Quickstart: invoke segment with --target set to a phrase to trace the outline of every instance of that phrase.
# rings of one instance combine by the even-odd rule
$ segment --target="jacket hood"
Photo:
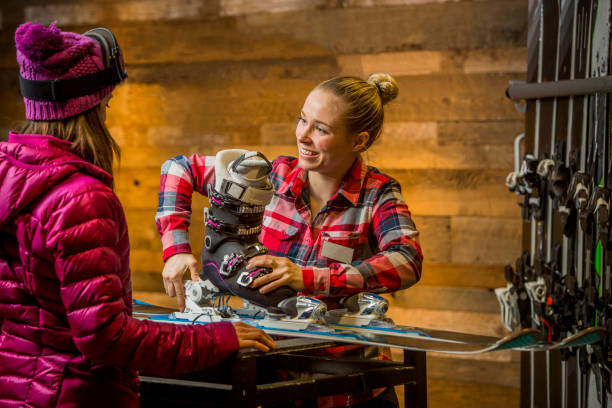
[[[69,151],[71,143],[51,136],[41,135],[24,135],[10,132],[8,142],[0,142],[0,227],[5,225],[21,213],[24,208],[40,199],[60,183],[76,173],[85,173],[94,177],[110,187],[112,183],[112,176],[103,170]]]

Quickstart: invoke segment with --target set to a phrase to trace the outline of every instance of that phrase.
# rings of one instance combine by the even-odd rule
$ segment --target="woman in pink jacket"
[[[202,326],[181,326],[138,320],[131,317],[131,292],[128,232],[123,210],[113,190],[113,157],[120,151],[105,125],[107,103],[115,86],[127,76],[116,40],[109,30],[95,29],[83,35],[61,31],[53,25],[47,28],[37,24],[25,23],[16,30],[15,39],[27,122],[20,133],[10,133],[8,142],[0,143],[0,297],[0,406],[83,406],[126,407],[139,405],[137,370],[162,376],[204,369],[217,363],[242,347],[255,347],[264,351],[276,346],[271,338],[261,331],[242,324],[221,323]]]

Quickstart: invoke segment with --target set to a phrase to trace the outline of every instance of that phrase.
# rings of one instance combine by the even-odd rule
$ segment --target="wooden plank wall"
[[[63,29],[83,32],[95,25],[112,28],[124,50],[130,78],[114,92],[107,119],[111,132],[120,143],[123,155],[116,182],[117,192],[125,208],[131,236],[133,284],[135,291],[161,292],[161,246],[154,223],[160,167],[165,158],[184,153],[212,154],[224,148],[237,147],[260,150],[269,157],[296,153],[293,122],[309,90],[322,80],[341,74],[364,76],[372,72],[389,72],[399,81],[400,95],[386,110],[386,125],[381,140],[365,155],[368,162],[398,179],[419,228],[426,261],[421,282],[413,288],[390,296],[392,317],[401,323],[495,335],[504,334],[492,288],[504,285],[502,264],[514,261],[521,249],[521,222],[515,196],[505,190],[504,179],[512,164],[512,140],[523,129],[523,120],[503,94],[509,80],[525,78],[527,0],[164,0],[4,0],[0,6],[0,131],[3,136],[24,116],[18,90],[13,36],[16,26],[23,21],[56,22]],[[477,364],[442,356],[429,356],[430,376],[518,386],[517,356],[507,352],[478,357]],[[197,256],[202,243],[202,210],[207,200],[198,197],[193,206],[192,242]]]

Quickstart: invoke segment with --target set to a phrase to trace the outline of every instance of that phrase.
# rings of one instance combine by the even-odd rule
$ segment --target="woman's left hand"
[[[246,267],[248,269],[259,267],[272,268],[272,272],[255,279],[251,285],[252,288],[260,287],[259,292],[263,294],[267,293],[282,286],[289,286],[298,291],[304,291],[303,273],[300,267],[292,262],[287,258],[277,257],[270,255],[261,255],[253,258],[249,261]]]

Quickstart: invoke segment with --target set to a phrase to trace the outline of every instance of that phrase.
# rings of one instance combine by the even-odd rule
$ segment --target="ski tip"
[[[578,347],[597,343],[607,335],[607,330],[602,327],[590,327],[579,332],[564,339],[564,340],[553,346],[549,349],[563,349],[573,347]]]
[[[530,328],[518,330],[500,340],[495,348],[496,350],[513,349],[520,349],[535,345],[544,342],[544,339],[542,335],[538,330]]]

